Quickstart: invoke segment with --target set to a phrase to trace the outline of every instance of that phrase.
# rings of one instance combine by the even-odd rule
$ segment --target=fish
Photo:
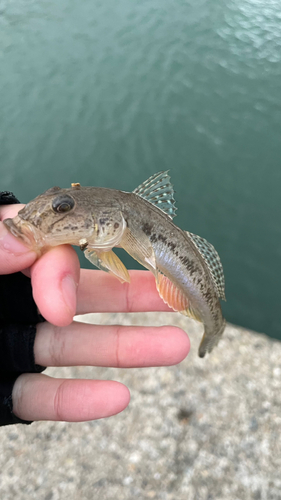
[[[197,353],[202,357],[211,352],[222,336],[226,322],[222,314],[220,299],[225,300],[225,284],[223,268],[218,254],[213,245],[203,238],[176,226],[173,221],[176,211],[173,188],[168,171],[162,171],[153,175],[132,192],[98,187],[84,187],[77,183],[73,183],[70,188],[53,187],[26,204],[13,219],[7,219],[3,222],[11,233],[40,255],[48,248],[63,244],[78,245],[89,261],[98,268],[111,274],[123,282],[130,282],[130,277],[127,269],[112,249],[116,247],[121,247],[145,268],[153,273],[159,295],[172,309],[203,323],[205,330]]]

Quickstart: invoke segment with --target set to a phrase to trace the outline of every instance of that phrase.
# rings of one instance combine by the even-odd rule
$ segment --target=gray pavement
[[[0,428],[1,449],[0,460],[0,498],[7,500],[42,500],[129,500],[133,499],[190,500],[281,500],[281,343],[229,324],[219,345],[211,355],[202,360],[196,356],[203,326],[178,314],[168,313],[148,314],[91,315],[91,321],[101,323],[143,324],[147,325],[173,324],[184,328],[190,336],[192,348],[186,360],[176,367],[122,370],[94,368],[48,369],[46,373],[55,376],[97,378],[118,380],[129,386],[131,393],[131,403],[123,413],[109,419],[77,424],[44,422],[34,423],[30,426],[12,426]]]

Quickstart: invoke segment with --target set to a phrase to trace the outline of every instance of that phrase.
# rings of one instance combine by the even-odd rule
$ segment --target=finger
[[[20,271],[30,266],[37,258],[37,254],[33,251],[29,249],[21,242],[16,237],[12,236],[5,226],[2,221],[7,218],[13,218],[23,206],[19,204],[17,205],[8,205],[0,207],[0,274],[8,274]]]
[[[189,339],[184,331],[176,327],[143,327],[92,325],[83,323],[73,322],[70,326],[62,328],[56,327],[48,323],[38,324],[34,348],[35,360],[36,364],[44,366],[79,366],[83,365],[90,366],[134,367],[165,366],[176,364],[182,361],[188,354],[190,347]]]
[[[148,271],[130,271],[131,284],[125,283],[121,284],[117,279],[102,271],[90,270],[82,269],[80,279],[78,290],[77,305],[77,314],[83,314],[93,312],[123,312],[166,311],[173,311],[170,307],[163,302],[157,291],[153,274]]]
[[[73,248],[67,245],[59,246],[51,249],[38,259],[38,257],[36,253],[27,249],[21,242],[11,235],[5,227],[0,221],[0,273],[8,274],[14,272],[19,271],[31,266],[30,270],[33,289],[33,293],[35,301],[41,313],[47,320],[59,325],[63,325],[70,324],[76,311],[76,294],[79,277],[79,271],[80,267],[77,255]],[[23,206],[23,205],[0,206],[0,219],[3,220],[8,217],[14,217]]]
[[[130,397],[129,391],[126,386],[118,382],[108,381],[65,379],[53,378],[40,374],[22,374],[15,382],[12,395],[13,403],[13,412],[20,418],[26,420],[43,420],[77,422],[92,420],[114,415],[124,410],[129,403]]]
[[[6,219],[7,218],[11,218],[15,217],[18,213],[25,205],[23,204],[14,204],[10,205],[4,205],[0,206],[0,221],[2,221]]]
[[[31,266],[31,279],[34,299],[41,313],[46,320],[59,326],[64,326],[70,324],[76,311],[76,295],[79,278],[80,267],[78,258],[74,249],[68,245],[61,245],[51,249],[43,255]]]

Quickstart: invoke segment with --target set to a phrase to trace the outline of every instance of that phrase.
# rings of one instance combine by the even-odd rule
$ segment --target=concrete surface
[[[127,410],[114,418],[79,424],[43,422],[34,423],[30,426],[12,426],[0,428],[1,447],[0,462],[0,498],[7,500],[42,500],[128,500],[133,498],[171,500],[281,500],[281,344],[263,336],[229,325],[221,342],[210,356],[202,360],[197,357],[197,350],[202,332],[202,326],[176,313],[149,314],[91,315],[91,320],[98,323],[149,324],[175,324],[185,329],[190,336],[192,349],[185,361],[176,367],[137,369],[110,369],[92,368],[48,369],[46,373],[56,376],[114,379],[124,382],[131,390],[131,402]]]

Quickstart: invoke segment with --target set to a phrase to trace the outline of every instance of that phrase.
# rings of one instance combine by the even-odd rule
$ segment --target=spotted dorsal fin
[[[204,259],[209,269],[219,296],[221,298],[225,301],[225,283],[223,269],[219,256],[212,244],[211,244],[205,239],[197,235],[187,232],[190,237],[200,253]]]
[[[168,171],[162,171],[155,174],[148,179],[135,189],[133,192],[156,206],[172,218],[176,215],[176,211],[173,186],[170,182],[170,176],[168,175]]]

